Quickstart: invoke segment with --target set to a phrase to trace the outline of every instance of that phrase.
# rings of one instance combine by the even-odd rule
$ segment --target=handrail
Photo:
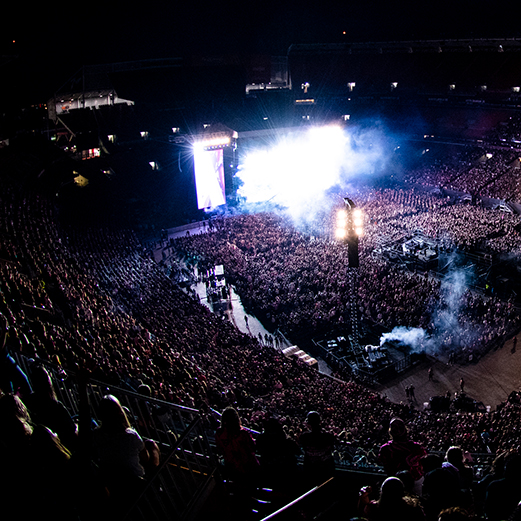
[[[268,521],[276,517],[276,516],[290,508],[315,492],[330,482],[335,478],[333,476],[323,483],[314,487],[302,495],[276,511],[261,520],[262,521]]]
[[[123,388],[113,384],[107,384],[106,382],[102,382],[98,380],[90,380],[89,383],[108,388],[129,396],[136,398],[143,399],[150,403],[171,407],[181,411],[193,414],[200,414],[199,410],[181,405],[169,402],[159,399],[153,397],[145,396],[134,391]],[[71,374],[75,374],[74,373],[67,371],[67,373]]]
[[[196,416],[192,421],[180,438],[152,475],[147,481],[148,481],[141,493],[129,508],[123,519],[126,519],[140,502],[157,478],[168,464],[173,456],[181,447],[188,436],[201,420],[201,416]]]

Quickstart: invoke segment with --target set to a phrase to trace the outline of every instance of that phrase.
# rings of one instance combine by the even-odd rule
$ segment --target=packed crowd
[[[519,233],[520,217],[512,213],[493,211],[478,204],[474,205],[458,202],[457,198],[412,190],[387,190],[360,193],[364,211],[368,217],[366,240],[361,245],[367,247],[364,253],[369,254],[378,245],[378,241],[384,240],[388,242],[401,238],[415,231],[420,231],[425,235],[434,239],[447,250],[458,248],[465,251],[498,252],[513,254],[519,254]]]
[[[416,167],[409,170],[405,173],[404,180],[409,183],[458,191],[482,197],[489,197],[502,200],[511,200],[515,202],[521,202],[520,180],[521,174],[519,159],[520,154],[518,150],[512,150],[510,146],[505,148],[493,144],[489,148],[459,147],[463,150],[450,151],[451,155],[446,157],[447,149],[444,149],[440,156],[430,157],[437,152],[429,151]]]
[[[443,242],[451,249],[457,246],[469,250],[492,236],[490,248],[497,247],[501,238],[504,245],[516,243],[517,233],[514,228],[517,218],[474,207],[450,204],[439,197],[419,194],[413,191],[371,191],[360,198],[360,206],[371,219],[367,222],[365,235],[360,242],[360,256],[363,260],[358,271],[358,307],[363,320],[381,324],[390,329],[399,326],[423,328],[436,339],[436,349],[440,352],[454,350],[464,353],[466,359],[471,354],[482,355],[491,341],[510,333],[520,325],[513,303],[477,294],[466,287],[428,277],[423,273],[411,274],[371,255],[374,249],[385,236],[388,241],[400,239],[419,229]],[[186,258],[197,258],[201,266],[225,265],[228,279],[236,288],[246,307],[291,338],[300,339],[333,329],[349,320],[350,275],[346,250],[337,242],[324,238],[310,237],[299,233],[292,227],[272,214],[242,215],[216,222],[212,233],[176,239],[177,252]]]
[[[37,416],[30,382],[14,370],[10,352],[52,363],[66,372],[88,371],[93,378],[136,390],[146,384],[154,397],[199,409],[203,414],[232,405],[240,409],[244,423],[260,432],[268,419],[278,417],[286,436],[296,441],[305,429],[303,421],[308,410],[320,410],[323,429],[337,436],[340,443],[371,451],[386,441],[391,418],[399,416],[407,421],[411,437],[430,450],[445,450],[454,444],[473,452],[510,450],[520,443],[515,418],[519,413],[519,404],[506,402],[493,413],[449,413],[441,415],[414,411],[402,404],[395,404],[355,382],[331,379],[238,331],[232,324],[212,314],[193,294],[178,287],[145,251],[131,231],[62,226],[45,196],[4,183],[0,192],[0,312],[6,322],[2,369],[3,419],[15,419],[12,430],[2,429],[2,458],[15,466],[10,449],[18,442],[23,450],[30,435],[36,447],[52,438],[53,451],[47,455],[65,463],[75,449],[74,434],[60,434],[60,443],[48,433],[35,428],[29,414]],[[433,235],[441,233],[448,244],[470,249],[485,240],[486,246],[516,253],[516,222],[513,216],[499,216],[474,206],[454,205],[438,197],[407,190],[399,191],[373,191],[360,195],[360,206],[371,216],[359,248],[364,259],[359,272],[359,310],[364,319],[392,328],[396,325],[424,328],[439,339],[438,348],[458,346],[464,354],[485,352],[488,343],[519,328],[519,317],[512,303],[475,294],[464,287],[461,294],[424,274],[407,274],[369,255],[383,235],[397,238],[419,228]],[[177,239],[175,247],[177,254],[196,261],[202,270],[223,263],[229,279],[247,307],[265,320],[269,328],[279,328],[291,338],[328,330],[349,321],[348,298],[351,286],[346,249],[328,238],[305,236],[275,215],[259,214],[216,220],[209,233]],[[443,317],[456,319],[457,328],[444,329]],[[135,434],[127,433],[141,453],[143,448]],[[124,432],[131,428],[118,412]],[[482,432],[489,433],[490,441],[485,443]],[[450,308],[456,296],[458,304],[455,309]],[[11,391],[20,396],[13,402]]]
[[[257,339],[244,334],[210,312],[205,306],[171,282],[149,256],[143,254],[134,235],[128,233],[79,229],[60,229],[42,198],[25,198],[18,207],[15,189],[4,189],[3,197],[14,201],[3,205],[2,298],[0,311],[9,319],[9,348],[72,369],[87,366],[95,378],[113,383],[122,382],[134,389],[140,384],[148,384],[158,398],[203,409],[210,407],[221,408],[234,402],[251,410],[247,421],[258,427],[265,414],[276,411],[286,418],[288,429],[299,431],[299,411],[323,399],[332,411],[323,417],[329,428],[340,434],[347,424],[362,446],[370,446],[375,433],[374,424],[402,410],[352,382],[337,383],[284,358],[273,348],[260,348]],[[346,250],[324,239],[308,239],[270,215],[235,217],[216,224],[212,233],[180,239],[176,247],[185,251],[197,248],[201,266],[223,263],[247,306],[253,307],[289,335],[302,331],[313,332],[346,321],[345,296],[348,290]],[[360,271],[360,308],[366,318],[389,326],[400,325],[432,327],[432,302],[444,299],[446,287],[422,274],[408,275],[368,257]],[[477,350],[491,338],[516,324],[517,316],[513,306],[498,300],[479,297],[465,291],[458,312],[460,327],[457,340],[440,337],[445,344],[460,343],[466,352]],[[465,434],[464,447],[480,449],[478,431]],[[313,397],[305,391],[310,388],[317,390]],[[448,437],[459,429],[454,423]],[[410,306],[411,300],[419,303],[417,308]],[[473,330],[472,343],[466,338]],[[444,440],[433,433],[432,439]]]
[[[521,468],[521,456],[517,448],[500,453],[482,475],[477,473],[472,455],[455,445],[450,445],[443,455],[429,450],[420,442],[413,440],[403,419],[395,417],[390,420],[387,436],[379,447],[374,448],[384,473],[376,482],[360,475],[361,483],[367,483],[360,488],[357,497],[355,487],[334,491],[330,501],[322,499],[325,504],[338,503],[339,496],[343,498],[341,512],[348,517],[370,521],[384,520],[417,521],[430,521],[480,519],[513,521],[519,519],[521,494],[518,485]],[[326,487],[337,474],[334,462],[334,452],[341,439],[323,425],[320,413],[312,411],[307,414],[304,429],[296,440],[287,435],[279,421],[272,417],[265,421],[263,431],[254,439],[250,431],[243,427],[237,409],[228,406],[224,412],[216,436],[217,450],[223,455],[225,476],[234,483],[234,496],[248,499],[259,482],[269,486],[278,494],[288,493],[295,494],[301,482],[307,491],[314,486]],[[298,469],[296,457],[299,453],[304,455],[303,467]],[[313,512],[313,505],[308,503],[301,511]]]

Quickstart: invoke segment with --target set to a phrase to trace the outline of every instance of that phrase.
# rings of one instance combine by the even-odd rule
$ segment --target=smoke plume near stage
[[[469,289],[472,279],[472,273],[468,270],[454,269],[443,278],[440,287],[440,298],[433,306],[429,330],[421,328],[410,328],[402,326],[395,327],[391,332],[383,334],[380,339],[380,347],[387,342],[398,342],[407,347],[410,353],[426,353],[433,356],[446,355],[451,351],[459,351],[462,342],[467,345],[472,345],[477,335],[477,331],[460,321],[460,314],[465,308],[465,294]]]

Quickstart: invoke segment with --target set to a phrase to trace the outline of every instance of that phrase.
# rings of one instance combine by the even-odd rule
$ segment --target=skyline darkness
[[[78,5],[57,1],[38,10],[28,9],[26,5],[14,2],[8,6],[1,22],[2,94],[18,99],[28,98],[28,103],[36,102],[35,96],[48,96],[84,65],[192,55],[233,54],[254,54],[285,55],[292,43],[323,43],[472,38],[521,37],[513,1],[500,4],[483,0],[450,2],[446,0],[435,2],[385,2],[381,0],[362,2],[275,0],[247,3],[237,1],[181,3],[152,0],[138,6],[120,3]]]

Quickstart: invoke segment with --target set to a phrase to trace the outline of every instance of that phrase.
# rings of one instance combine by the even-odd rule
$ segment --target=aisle
[[[228,286],[229,290],[228,308],[224,312],[227,317],[240,331],[249,335],[259,338],[259,333],[264,340],[266,335],[270,335],[269,331],[267,331],[259,320],[254,316],[246,313],[242,305],[240,298],[235,292],[233,287]],[[207,306],[212,311],[214,311],[214,304],[208,301],[205,283],[199,282],[191,288],[197,291],[201,302]],[[283,347],[288,347],[290,344],[286,341],[284,341]]]
[[[228,301],[228,308],[224,312],[228,319],[242,332],[259,339],[263,345],[266,345],[265,339],[267,335],[271,334],[267,331],[259,320],[254,316],[246,313],[243,306],[240,298],[235,292],[233,287],[229,287],[229,293],[230,297]],[[204,283],[199,282],[195,285],[191,287],[196,290],[200,298],[201,302],[208,306],[210,310],[214,311],[212,303],[209,304],[206,293],[206,287]],[[318,370],[320,373],[330,375],[332,371],[325,361],[320,358],[316,358],[318,365]],[[286,338],[280,336],[281,342],[279,346],[281,350],[292,345]]]
[[[190,287],[195,291],[199,297],[201,303],[205,305],[213,312],[220,312],[219,308],[226,317],[242,332],[260,340],[263,345],[266,345],[266,336],[273,336],[254,315],[250,315],[245,311],[240,298],[235,292],[233,287],[228,286],[228,291],[229,297],[226,301],[222,300],[218,303],[209,302],[206,286],[204,282],[200,281]],[[318,365],[318,372],[329,375],[333,372],[325,361],[320,358],[316,358]],[[183,227],[182,229],[168,229],[168,239],[185,236],[187,232]],[[205,233],[209,230],[201,223],[196,223],[191,226],[190,233],[193,234]],[[154,251],[154,255],[156,262],[160,262],[163,257],[163,247],[158,245]],[[283,349],[293,345],[284,337],[279,334],[279,348]],[[193,271],[197,280],[199,280],[197,266]]]

